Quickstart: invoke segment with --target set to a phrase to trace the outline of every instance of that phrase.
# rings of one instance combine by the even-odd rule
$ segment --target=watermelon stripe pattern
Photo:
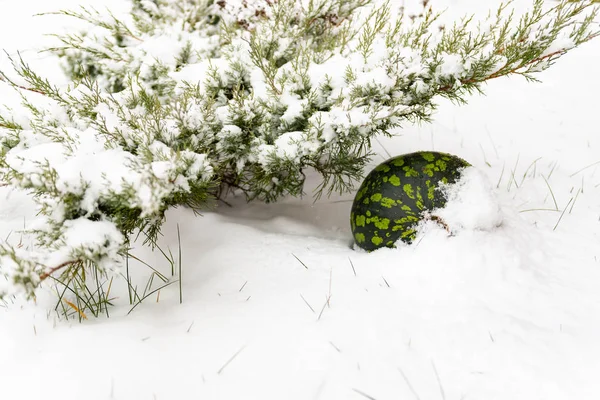
[[[462,170],[471,165],[464,160],[453,155],[437,152],[415,152],[390,159],[379,165],[366,177],[355,196],[351,212],[351,228],[356,245],[364,250],[372,251],[382,247],[394,247],[398,240],[410,243],[416,235],[416,225],[423,217],[424,212],[445,206],[446,201],[443,192],[438,189],[441,183],[450,184],[456,182],[460,177]]]

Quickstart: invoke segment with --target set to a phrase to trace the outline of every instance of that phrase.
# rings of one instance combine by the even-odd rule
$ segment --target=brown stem
[[[510,74],[515,73],[517,70],[529,65],[546,60],[547,59],[565,53],[569,50],[562,49],[540,57],[534,59],[527,63],[505,71],[504,67],[492,74],[480,80],[476,79],[470,79],[460,80],[461,84],[465,84],[480,83]],[[600,35],[600,33],[596,33],[588,36],[583,42],[588,41]],[[454,87],[448,84],[447,86],[440,87],[439,91],[448,91]]]
[[[4,76],[0,75],[0,81],[2,81],[11,85],[14,87],[24,90],[33,92],[44,95],[46,95],[48,94],[40,90],[34,88],[30,88],[20,85],[17,84],[5,78]]]
[[[52,268],[48,271],[40,275],[40,281],[42,281],[46,279],[55,272],[65,267],[81,262],[81,260],[73,260],[71,261],[67,261],[57,266]]]

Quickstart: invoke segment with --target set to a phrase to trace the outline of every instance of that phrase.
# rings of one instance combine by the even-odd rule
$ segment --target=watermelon
[[[442,207],[447,203],[444,192],[439,189],[441,183],[448,184],[454,183],[460,178],[462,170],[471,165],[464,160],[453,155],[437,152],[416,152],[389,159],[378,166],[368,174],[356,194],[351,211],[351,228],[356,245],[365,250],[370,251],[383,247],[393,247],[399,239],[409,244],[416,236],[416,226],[426,213]]]

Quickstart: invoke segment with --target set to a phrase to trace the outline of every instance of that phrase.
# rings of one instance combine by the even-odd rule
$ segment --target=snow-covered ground
[[[231,199],[232,207],[223,206],[198,218],[186,209],[170,210],[161,245],[178,251],[177,225],[181,232],[183,304],[179,304],[179,289],[173,284],[129,313],[126,288],[115,284],[112,294],[119,297],[109,317],[78,322],[60,320],[52,308],[55,297],[40,297],[37,304],[18,302],[0,308],[0,398],[9,400],[68,399],[170,400],[201,399],[429,399],[580,400],[600,398],[600,154],[600,114],[598,110],[600,43],[600,38],[569,53],[539,77],[544,83],[532,85],[517,77],[490,82],[485,95],[472,97],[467,107],[441,102],[434,124],[404,127],[393,139],[380,139],[373,165],[391,156],[423,149],[449,152],[466,159],[487,176],[504,222],[492,230],[463,229],[451,238],[439,226],[426,226],[415,244],[368,254],[350,249],[349,211],[353,194],[314,201],[311,196],[269,204],[245,204],[242,199]],[[33,13],[90,4],[124,8],[124,1],[58,0],[53,2],[0,0],[0,47],[10,52],[40,47],[50,39],[41,36],[73,22],[56,17],[30,17]],[[0,188],[0,236],[5,237],[34,218],[25,196]],[[434,7],[449,6],[447,19],[495,6],[497,1],[436,0]],[[64,80],[55,61],[24,50],[23,57],[58,81]],[[140,247],[135,254],[170,275],[170,270],[164,258]],[[13,101],[5,87],[0,92],[0,103]],[[477,211],[478,204],[468,203],[463,209]],[[521,9],[531,2],[519,0],[514,4]]]

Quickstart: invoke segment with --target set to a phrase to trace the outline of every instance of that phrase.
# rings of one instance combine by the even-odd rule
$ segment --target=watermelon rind
[[[351,210],[351,228],[355,244],[368,252],[384,247],[395,247],[395,243],[399,240],[410,244],[415,238],[417,225],[427,213],[444,206],[447,200],[444,193],[440,188],[444,184],[452,184],[459,180],[463,169],[471,165],[466,161],[448,153],[428,151],[421,151],[394,157],[380,164],[369,173],[357,191]]]

